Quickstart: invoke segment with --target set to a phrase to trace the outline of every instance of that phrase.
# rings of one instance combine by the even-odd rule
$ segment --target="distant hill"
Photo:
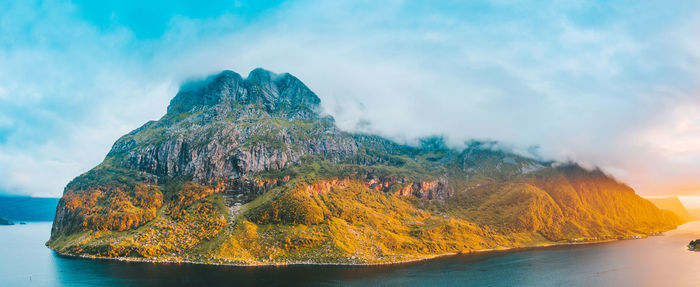
[[[10,220],[5,218],[0,217],[0,225],[11,225],[15,224]]]
[[[690,214],[696,216],[694,217],[700,218],[700,209],[688,209],[688,210]]]
[[[663,198],[645,198],[650,201],[660,209],[674,212],[682,218],[688,221],[693,221],[698,220],[698,217],[687,210],[680,200],[676,197],[667,197]]]
[[[15,221],[51,221],[54,219],[57,203],[58,205],[59,198],[46,198],[24,197],[0,196],[0,217],[6,218]]]

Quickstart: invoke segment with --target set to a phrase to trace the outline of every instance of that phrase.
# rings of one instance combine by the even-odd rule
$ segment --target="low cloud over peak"
[[[247,72],[257,67],[292,73],[320,97],[323,110],[334,117],[343,129],[369,131],[407,142],[435,134],[445,135],[449,144],[462,144],[470,139],[493,140],[523,151],[534,145],[542,157],[597,166],[645,194],[692,194],[700,192],[700,129],[700,89],[699,85],[700,43],[695,35],[700,28],[700,7],[690,0],[668,5],[653,2],[575,3],[546,2],[536,7],[493,1],[442,4],[393,2],[348,4],[310,1],[291,1],[282,3],[242,2],[213,9],[168,2],[159,3],[159,9],[143,10],[154,23],[140,21],[132,15],[139,3],[127,1],[113,4],[8,1],[0,4],[0,189],[7,193],[58,196],[69,180],[100,162],[117,137],[163,114],[182,83],[224,70]]]

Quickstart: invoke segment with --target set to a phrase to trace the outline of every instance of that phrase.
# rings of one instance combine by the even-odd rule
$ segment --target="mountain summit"
[[[182,88],[171,102],[168,108],[168,113],[175,113],[192,112],[212,107],[219,107],[222,112],[244,105],[251,105],[264,108],[268,114],[288,118],[313,118],[318,116],[320,99],[299,80],[295,77],[287,73],[279,75],[258,67],[250,72],[247,78],[243,79],[240,75],[232,71],[225,71],[201,81],[192,82],[185,85]]]
[[[202,80],[183,85],[160,120],[149,122],[117,140],[102,163],[68,183],[58,206],[48,246],[62,253],[110,258],[117,257],[146,260],[239,264],[336,263],[366,264],[403,261],[476,250],[635,237],[674,228],[684,221],[671,212],[659,210],[652,203],[636,195],[632,189],[597,170],[590,171],[576,165],[546,162],[496,149],[489,143],[471,141],[461,150],[448,148],[442,138],[422,138],[420,146],[408,146],[374,135],[350,133],[337,128],[332,117],[318,115],[320,99],[294,76],[255,69],[245,79],[229,70]]]

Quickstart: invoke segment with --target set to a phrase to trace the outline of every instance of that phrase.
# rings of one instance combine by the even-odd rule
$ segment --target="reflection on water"
[[[310,266],[244,267],[177,264],[130,263],[106,260],[89,260],[58,256],[43,245],[50,231],[50,223],[30,223],[26,225],[0,226],[0,286],[189,286],[193,285],[208,286],[312,285],[339,286],[423,286],[427,285],[450,286],[507,286],[520,285],[555,286],[700,286],[700,252],[690,252],[685,246],[692,239],[700,238],[700,222],[692,222],[664,235],[641,240],[631,240],[597,244],[568,246],[457,256],[406,264],[375,266]]]

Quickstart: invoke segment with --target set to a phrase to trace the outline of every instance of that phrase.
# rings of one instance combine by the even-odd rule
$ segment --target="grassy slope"
[[[155,219],[137,228],[124,231],[83,231],[51,240],[49,246],[62,252],[110,257],[123,256],[166,261],[192,261],[214,263],[253,264],[281,264],[307,262],[320,263],[383,263],[425,258],[437,255],[497,248],[520,247],[561,242],[613,239],[668,230],[682,221],[678,218],[654,208],[650,203],[638,197],[627,187],[604,177],[567,173],[552,168],[504,182],[483,180],[480,185],[457,194],[444,204],[372,189],[363,181],[340,176],[351,170],[348,166],[314,162],[309,166],[298,167],[288,173],[301,172],[306,176],[299,176],[244,205],[240,214],[235,220],[229,218],[221,194],[187,181],[174,181],[162,186],[165,200]],[[226,228],[226,220],[234,220],[233,228]]]
[[[247,204],[232,230],[225,229],[221,221],[210,222],[197,217],[174,219],[169,214],[170,208],[163,207],[155,219],[133,230],[121,231],[83,231],[49,241],[49,246],[61,252],[109,257],[126,256],[172,261],[189,260],[201,262],[251,264],[274,264],[298,262],[333,263],[381,263],[417,259],[446,253],[465,252],[488,248],[521,246],[523,242],[540,242],[543,238],[535,234],[521,234],[503,235],[465,220],[432,214],[415,206],[414,199],[369,189],[361,181],[341,180],[328,184],[325,180],[311,185],[296,182],[279,188]],[[201,203],[210,203],[217,206],[215,213],[207,214],[207,218],[222,218],[226,214],[220,194],[213,194],[192,204],[187,210],[191,211]],[[263,216],[269,213],[279,216]]]

